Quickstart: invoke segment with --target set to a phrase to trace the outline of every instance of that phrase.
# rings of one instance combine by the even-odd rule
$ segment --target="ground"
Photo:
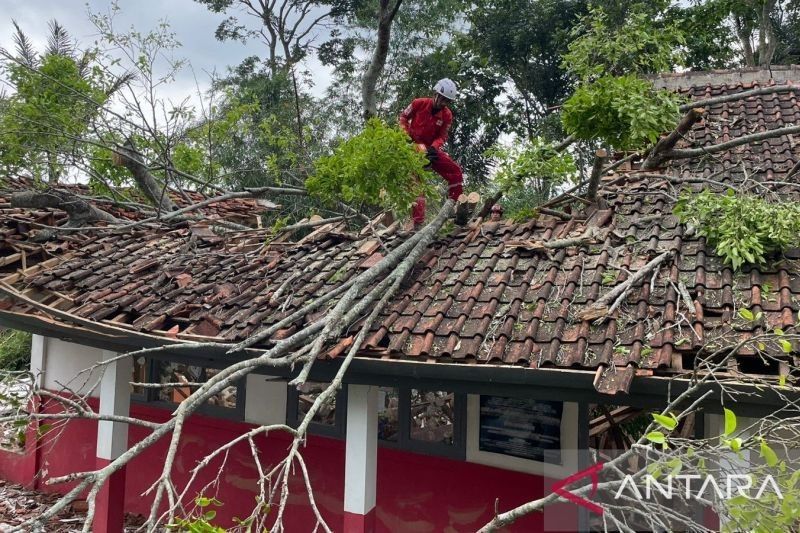
[[[6,531],[33,516],[40,514],[58,499],[58,495],[26,490],[21,486],[0,480],[0,531]],[[83,525],[86,512],[86,501],[76,501],[71,506],[49,521],[46,529],[47,533],[70,533],[80,531]],[[144,519],[133,515],[126,515],[126,532],[133,532],[143,523]]]

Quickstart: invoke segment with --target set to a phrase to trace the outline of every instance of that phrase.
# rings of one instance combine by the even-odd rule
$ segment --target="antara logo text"
[[[698,500],[709,499],[716,495],[717,499],[728,500],[740,496],[750,499],[760,499],[767,492],[773,493],[778,499],[783,500],[783,495],[777,483],[771,475],[767,475],[759,485],[754,485],[752,476],[744,474],[726,474],[718,479],[711,475],[702,476],[695,474],[667,475],[661,482],[651,475],[644,475],[638,485],[633,475],[626,475],[613,497],[618,500],[621,496],[634,497],[642,501],[650,500],[656,497],[669,500],[675,496]],[[604,463],[598,463],[553,484],[552,488],[554,492],[565,499],[588,509],[596,514],[602,515],[604,508],[590,500],[572,493],[564,487],[586,477],[591,478],[592,487],[588,498],[592,498],[598,489],[599,473],[603,468]],[[754,495],[752,489],[757,489]]]

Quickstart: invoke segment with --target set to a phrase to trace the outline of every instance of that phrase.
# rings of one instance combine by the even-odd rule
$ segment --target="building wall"
[[[502,512],[550,492],[552,481],[541,476],[479,464],[379,447],[377,466],[377,531],[449,532],[474,531],[493,517],[496,508]],[[71,421],[67,423],[57,423],[37,442],[35,429],[29,432],[27,452],[18,454],[0,451],[0,477],[48,491],[65,492],[71,485],[49,486],[45,479],[95,468],[97,424],[89,421]],[[283,423],[286,411],[286,388],[284,383],[271,381],[263,376],[248,376],[244,423],[198,415],[192,416],[185,426],[173,474],[178,487],[185,487],[195,465],[207,454],[258,424]],[[211,463],[187,491],[189,501],[202,491],[205,496],[216,496],[224,505],[217,510],[220,525],[231,525],[234,517],[245,518],[253,508],[258,489],[257,473],[249,445],[245,442],[232,449],[223,466],[221,459]],[[334,531],[342,530],[345,456],[345,441],[311,435],[301,452],[308,468],[317,504]],[[48,389],[59,390],[68,382],[71,390],[88,391],[99,378],[98,373],[78,380],[72,379],[77,372],[115,354],[38,335],[34,340],[32,368]],[[128,464],[126,480],[126,512],[149,514],[151,498],[144,494],[161,472],[170,438],[163,438]],[[312,531],[315,525],[301,477],[292,476],[286,522],[288,531]],[[290,441],[284,434],[256,437],[260,459],[265,471],[283,458]],[[154,422],[166,421],[172,411],[145,404],[132,404],[130,416]],[[536,514],[522,519],[507,531],[542,531],[542,515]],[[574,524],[577,515],[575,506],[563,505],[549,511]],[[129,447],[134,445],[150,433],[146,428],[130,426]],[[47,404],[40,408],[48,412],[57,412],[57,405]],[[204,490],[217,476],[219,485]],[[90,404],[97,410],[98,400],[92,397]]]
[[[59,339],[34,335],[32,342],[32,371],[44,388],[54,391],[67,391],[77,394],[88,394],[93,397],[99,397],[99,382],[102,372],[100,368],[84,372],[92,367],[96,363],[114,356],[112,352],[68,342]]]
[[[499,510],[506,510],[549,492],[550,483],[537,476],[437,457],[380,448],[378,454],[377,504],[376,515],[378,531],[446,532],[473,531],[492,518],[495,499],[499,499]],[[42,438],[36,453],[37,469],[44,473],[37,483],[39,490],[65,492],[70,486],[51,487],[43,483],[47,478],[94,468],[97,425],[83,420],[57,426]],[[343,509],[344,469],[344,441],[311,435],[302,453],[308,467],[318,506],[334,530],[341,530]],[[245,443],[233,449],[220,476],[219,489],[206,491],[205,495],[215,495],[224,505],[217,511],[220,522],[227,526],[234,517],[246,517],[252,508],[257,491],[257,471],[248,445]],[[174,471],[179,488],[188,482],[192,469],[205,455],[253,426],[201,416],[193,416],[186,426]],[[127,470],[126,491],[126,511],[145,515],[149,512],[150,498],[142,495],[160,473],[169,439],[162,439],[130,463]],[[300,477],[292,476],[287,520],[288,531],[311,531],[314,523]],[[276,434],[268,438],[260,437],[255,440],[265,469],[282,458],[289,443],[288,437]],[[132,416],[160,423],[168,418],[169,411],[136,404],[132,409]],[[25,460],[24,456],[0,451],[0,472],[19,482],[11,470]],[[194,496],[215,477],[223,462],[215,460],[192,486],[188,494]],[[518,521],[509,531],[542,531],[541,514]],[[132,427],[130,431],[130,446],[148,435],[147,429]],[[566,507],[565,513],[574,514],[574,508]]]

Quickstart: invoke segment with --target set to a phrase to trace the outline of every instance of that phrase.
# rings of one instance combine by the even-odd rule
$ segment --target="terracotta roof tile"
[[[686,236],[664,192],[674,197],[680,192],[664,181],[637,179],[635,173],[626,182],[600,187],[604,208],[587,207],[565,222],[546,215],[519,225],[503,222],[456,230],[434,243],[412,273],[404,289],[380,316],[366,342],[363,357],[409,358],[413,360],[583,369],[597,372],[596,389],[611,394],[628,389],[638,369],[665,374],[690,370],[703,343],[746,339],[767,327],[789,327],[796,322],[800,293],[799,250],[789,250],[782,261],[734,273],[698,238]],[[74,299],[70,312],[96,320],[118,317],[123,323],[149,331],[169,328],[169,335],[191,334],[235,342],[295,311],[313,296],[324,294],[380,260],[409,235],[391,230],[378,239],[333,233],[321,234],[315,242],[282,246],[257,256],[228,247],[225,239],[196,227],[172,230],[103,234],[56,250],[64,255],[62,263],[18,282],[22,285],[58,292]],[[687,137],[686,145],[721,142],[731,136],[800,121],[795,93],[780,93],[710,107],[710,113]],[[689,178],[712,176],[723,184],[743,181],[740,159],[753,163],[748,181],[777,181],[800,156],[800,146],[781,137],[712,158],[693,160],[689,166],[664,169]],[[675,258],[632,290],[612,316],[601,323],[577,320],[577,314],[665,250],[676,251]],[[5,229],[11,229],[0,258],[15,252],[11,238],[26,239],[24,220],[62,216],[55,212],[11,211],[0,194],[0,243]],[[604,229],[604,237],[586,245],[543,252],[507,247],[508,240],[548,241],[581,234],[590,224]],[[698,97],[744,90],[753,85],[710,85],[685,91]],[[744,350],[737,364],[748,372],[778,372]],[[272,336],[274,341],[323,316],[318,310]],[[763,314],[763,323],[744,322],[735,313],[744,308]],[[347,346],[346,339],[332,345],[327,357],[338,357]],[[693,191],[710,185],[697,180],[682,186]],[[780,194],[797,195],[796,189],[775,187]],[[685,286],[689,302],[678,292],[679,284]],[[257,231],[251,237],[264,242]]]

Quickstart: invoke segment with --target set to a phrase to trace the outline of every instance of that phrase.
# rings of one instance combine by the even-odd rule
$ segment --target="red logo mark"
[[[565,489],[563,487],[583,478],[590,476],[592,481],[592,488],[589,497],[593,497],[597,490],[599,476],[598,475],[599,471],[603,469],[604,463],[598,463],[590,467],[553,484],[551,489],[558,495],[578,505],[586,508],[596,514],[602,515],[604,511],[602,507],[594,503],[589,500],[578,496]]]

